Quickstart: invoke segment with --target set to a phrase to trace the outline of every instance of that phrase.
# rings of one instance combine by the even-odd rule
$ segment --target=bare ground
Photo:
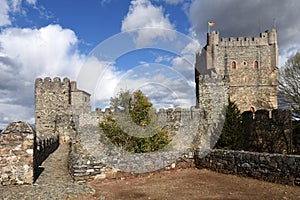
[[[134,177],[129,177],[117,180],[96,180],[89,183],[97,192],[93,195],[84,194],[71,197],[71,199],[93,199],[106,200],[115,199],[113,200],[146,199],[156,200],[167,199],[191,200],[212,199],[216,200],[233,199],[239,200],[246,199],[257,199],[261,200],[266,199],[300,199],[300,187],[296,186],[290,186],[270,183],[249,178],[235,176],[222,174],[203,169],[187,168],[189,169],[178,169],[156,173],[151,173],[146,175]]]

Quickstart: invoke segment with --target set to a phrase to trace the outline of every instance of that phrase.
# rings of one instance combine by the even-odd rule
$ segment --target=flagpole
[[[208,33],[210,33],[210,26],[208,21],[207,23],[208,29]]]

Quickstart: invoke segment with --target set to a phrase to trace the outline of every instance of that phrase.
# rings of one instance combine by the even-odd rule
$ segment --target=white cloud
[[[122,22],[122,26],[121,29],[123,32],[128,31],[136,30],[137,34],[136,41],[136,45],[140,47],[151,44],[155,38],[161,38],[165,40],[170,40],[175,36],[169,32],[163,31],[166,29],[174,30],[174,25],[170,21],[168,17],[164,15],[164,11],[162,7],[156,7],[148,0],[132,0],[131,3],[128,14],[127,15]]]
[[[52,77],[57,76],[61,77],[66,76],[75,79],[84,59],[84,56],[79,54],[77,48],[78,39],[73,31],[69,29],[65,29],[58,25],[49,25],[40,29],[20,28],[5,28],[0,34],[0,72],[1,76],[0,83],[0,97],[1,99],[0,110],[6,110],[5,114],[14,113],[23,113],[17,116],[22,120],[31,120],[33,112],[33,107],[34,99],[33,94],[34,88],[33,86],[35,78],[39,76],[43,77],[48,76]],[[20,108],[22,108],[22,112],[19,112]]]
[[[22,29],[16,28],[9,28],[4,30],[0,35],[1,53],[14,60],[18,62],[21,67],[20,72],[22,72],[23,77],[29,78],[29,77],[49,75],[50,76],[68,74],[74,77],[78,71],[78,66],[74,65],[80,59],[80,55],[75,50],[78,40],[74,32],[69,29],[64,29],[58,25],[49,25],[38,29],[34,29],[26,28]],[[66,72],[66,65],[68,69]]]
[[[38,0],[26,0],[27,3],[33,5],[35,5],[37,1]]]
[[[165,62],[163,61],[168,62],[169,62],[173,59],[172,58],[171,56],[158,56],[155,60],[155,62],[160,63],[161,62]]]
[[[25,0],[0,0],[0,27],[3,26],[11,25],[13,17],[13,15],[17,13],[21,13],[22,15],[26,15],[26,13],[25,9],[22,9],[22,2],[24,2]],[[32,6],[35,6],[37,1],[38,0],[26,0],[26,2],[28,4]]]
[[[90,56],[86,61],[83,66],[83,70],[78,73],[80,73],[77,79],[78,86],[83,90],[88,91],[91,95],[92,100],[91,101],[92,107],[104,107],[109,106],[109,102],[110,98],[114,96],[114,89],[117,85],[119,81],[121,74],[116,68],[113,63],[102,61],[96,57]]]
[[[1,26],[10,25],[11,23],[11,22],[9,18],[9,14],[10,8],[7,1],[5,0],[0,0],[0,28]]]
[[[185,2],[183,1],[185,0],[161,0],[164,1],[168,4],[175,5],[181,3]]]
[[[11,2],[11,8],[12,12],[17,12],[21,10],[21,6],[22,0],[13,0],[9,1]]]

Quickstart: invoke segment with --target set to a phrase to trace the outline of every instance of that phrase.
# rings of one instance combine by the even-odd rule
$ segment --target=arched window
[[[232,65],[231,63],[232,66],[232,69],[236,69],[236,61],[232,61]]]
[[[259,65],[258,66],[258,61],[254,61],[254,69],[258,69]]]
[[[251,105],[250,110],[253,114],[255,112],[255,108],[252,106]]]

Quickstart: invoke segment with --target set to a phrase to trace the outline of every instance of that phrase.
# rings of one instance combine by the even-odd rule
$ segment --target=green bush
[[[121,91],[117,97],[111,99],[111,107],[113,110],[113,114],[105,116],[103,120],[99,124],[103,132],[110,141],[114,144],[129,152],[139,153],[150,152],[155,151],[162,148],[167,145],[170,141],[168,137],[168,132],[156,126],[156,120],[155,110],[152,105],[152,104],[144,94],[139,90],[132,94],[128,91]],[[128,120],[132,120],[132,121],[136,126],[132,126],[132,124],[128,123]],[[143,137],[138,137],[133,135],[144,135]],[[128,134],[127,132],[135,133],[133,134]],[[145,137],[148,135],[150,137]]]

